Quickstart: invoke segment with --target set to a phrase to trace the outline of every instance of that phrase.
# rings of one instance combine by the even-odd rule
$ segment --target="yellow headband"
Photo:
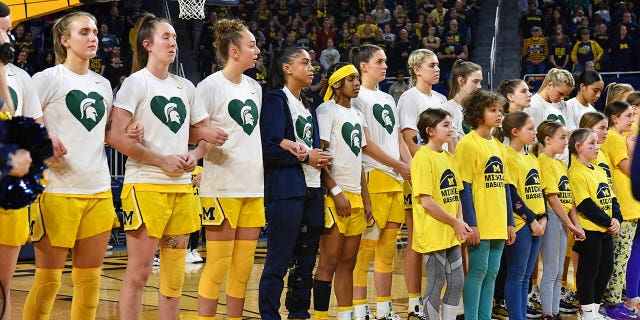
[[[333,96],[333,90],[332,86],[339,81],[348,76],[352,74],[358,74],[358,71],[354,65],[349,64],[340,68],[333,73],[329,79],[327,88],[326,92],[324,96],[324,102],[328,101]]]

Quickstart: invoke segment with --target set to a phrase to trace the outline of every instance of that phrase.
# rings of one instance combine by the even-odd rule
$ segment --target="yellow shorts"
[[[122,193],[122,206],[124,213],[124,231],[131,231],[139,230],[145,224],[149,237],[160,238],[164,235],[179,235],[188,234],[200,229],[200,221],[190,185],[164,185],[142,184],[125,184]]]
[[[384,228],[387,222],[404,223],[405,219],[404,205],[403,184],[380,170],[375,169],[367,173],[367,184],[370,196],[372,207],[372,213],[374,218],[377,223],[379,228]]]
[[[37,242],[47,235],[52,246],[71,248],[75,245],[75,241],[97,235],[112,229],[115,213],[111,192],[107,191],[102,193],[88,196],[80,195],[64,195],[48,193],[43,193],[30,207],[30,216],[32,227],[32,241]]]
[[[227,219],[231,228],[244,227],[263,227],[266,223],[264,204],[263,198],[215,198],[201,197],[202,209],[202,226],[220,226]]]
[[[405,180],[403,185],[404,193],[404,206],[405,210],[412,210],[412,191],[411,182],[406,180]]]
[[[29,211],[28,207],[24,207],[24,208],[13,210],[0,209],[0,245],[13,246],[23,246],[29,239],[30,232],[29,227],[30,222],[29,217]]]
[[[338,228],[339,232],[347,236],[353,236],[362,234],[366,226],[366,221],[362,199],[360,194],[351,193],[346,191],[342,191],[347,197],[351,206],[351,215],[347,217],[342,217],[338,215],[333,198],[329,196],[325,197],[325,204],[326,208],[325,213],[325,228],[332,228],[335,224]]]

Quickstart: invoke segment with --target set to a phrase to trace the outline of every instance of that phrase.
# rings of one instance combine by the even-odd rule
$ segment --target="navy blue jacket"
[[[284,139],[296,141],[291,113],[288,106],[287,95],[280,89],[270,91],[264,98],[260,118],[260,125],[262,144],[262,150],[264,166],[264,199],[266,203],[276,200],[304,197],[307,193],[307,187],[301,162],[290,152],[281,148],[279,143]],[[315,107],[310,109],[313,122],[313,148],[320,148],[319,132]]]

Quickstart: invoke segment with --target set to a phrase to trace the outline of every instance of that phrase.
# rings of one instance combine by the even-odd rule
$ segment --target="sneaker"
[[[571,304],[576,308],[578,308],[579,304],[576,292],[570,289],[565,287],[561,287],[561,300],[565,300],[567,302]]]
[[[569,301],[565,299],[561,299],[560,302],[560,306],[559,308],[560,312],[565,313],[574,313],[578,311],[580,309],[577,307]]]
[[[199,263],[204,261],[204,260],[199,254],[197,248],[193,249],[192,248],[191,253],[192,255],[196,261],[196,263]]]
[[[542,317],[542,313],[537,310],[533,303],[529,302],[527,304],[527,308],[526,315],[528,319],[538,319]]]
[[[495,304],[492,310],[492,317],[495,318],[499,320],[507,319],[509,318],[509,314],[506,307],[506,303],[504,299],[501,300]]]
[[[191,250],[187,250],[185,258],[185,262],[188,263],[196,263],[197,261],[196,257],[192,254]]]
[[[606,308],[606,314],[609,318],[626,320],[627,319],[638,319],[638,317],[634,311],[634,310],[628,308],[623,304],[621,304],[617,306],[612,306],[612,308]]]
[[[419,311],[411,311],[413,312],[409,312],[408,315],[407,320],[427,320],[426,316],[421,312]]]
[[[378,317],[377,319],[382,320],[402,320],[402,318],[398,315],[392,312],[382,317]]]
[[[160,258],[156,256],[154,257],[153,266],[155,267],[159,267],[160,265]]]
[[[528,302],[532,304],[536,309],[536,310],[540,312],[542,311],[542,307],[541,302],[539,297],[539,293],[533,292],[529,295],[528,300]]]

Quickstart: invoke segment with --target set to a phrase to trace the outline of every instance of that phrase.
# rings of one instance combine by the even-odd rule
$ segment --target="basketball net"
[[[204,19],[205,15],[204,10],[204,6],[205,0],[179,0],[179,19]]]

